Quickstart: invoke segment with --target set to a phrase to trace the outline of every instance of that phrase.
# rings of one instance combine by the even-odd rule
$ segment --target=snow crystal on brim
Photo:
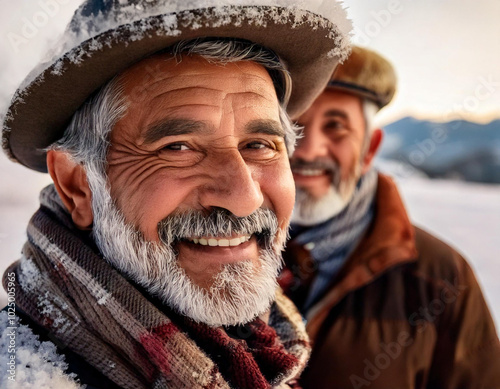
[[[352,29],[352,23],[347,18],[345,10],[339,2],[334,0],[297,1],[285,0],[217,0],[178,1],[164,0],[151,5],[147,9],[139,8],[133,5],[122,7],[119,14],[110,15],[107,19],[102,14],[74,19],[72,23],[79,26],[77,32],[68,30],[57,44],[57,48],[50,54],[52,58],[47,58],[34,69],[23,82],[17,90],[22,91],[33,82],[38,82],[37,78],[54,63],[51,73],[60,75],[63,71],[63,61],[69,61],[75,63],[80,63],[84,57],[89,56],[94,52],[102,49],[103,45],[112,46],[113,39],[119,39],[118,33],[105,42],[92,41],[86,51],[77,49],[83,42],[107,31],[114,30],[121,26],[126,26],[130,35],[129,40],[134,41],[139,40],[151,33],[153,26],[148,22],[148,18],[162,16],[162,25],[156,33],[172,36],[181,34],[177,27],[177,18],[175,13],[206,8],[213,8],[202,12],[192,13],[192,18],[186,26],[195,30],[202,26],[199,21],[202,15],[219,17],[210,23],[210,27],[217,27],[232,23],[238,26],[245,20],[251,25],[265,26],[265,20],[270,17],[275,23],[284,24],[292,21],[292,27],[307,23],[313,28],[320,26],[325,28],[327,19],[334,26],[334,30],[330,34],[330,38],[336,40],[339,46],[329,54],[338,56],[340,60],[345,59],[349,53],[349,35]],[[255,6],[280,7],[280,11],[285,8],[286,12],[275,12],[267,10],[263,12],[257,8],[247,8],[244,12],[236,11],[231,12],[231,6]],[[20,98],[19,93],[15,96],[14,101]],[[160,27],[156,24],[154,28]]]

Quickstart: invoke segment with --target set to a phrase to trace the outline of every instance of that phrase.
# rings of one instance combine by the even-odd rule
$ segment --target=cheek
[[[356,149],[356,152],[353,153],[352,158],[350,163],[349,176],[351,177],[356,174],[356,172],[361,163],[361,149]]]
[[[295,199],[295,189],[293,177],[288,161],[288,159],[275,166],[272,169],[262,170],[260,182],[262,192],[268,204],[264,204],[264,206],[268,206],[276,213],[281,227],[283,228],[287,226],[293,210]]]
[[[121,179],[116,181],[116,185],[121,187],[120,191],[115,191],[118,195],[113,197],[117,203],[118,207],[122,212],[127,222],[133,225],[142,232],[146,240],[155,241],[159,240],[157,229],[158,222],[179,208],[191,191],[190,187],[186,184],[184,179],[177,177],[172,177],[166,174],[157,173],[146,177],[139,181],[133,180],[126,180],[122,175]]]
[[[340,166],[342,178],[344,180],[349,179],[355,171],[360,159],[360,148],[356,146],[352,141],[348,143],[344,143],[335,148],[335,155],[338,162]]]

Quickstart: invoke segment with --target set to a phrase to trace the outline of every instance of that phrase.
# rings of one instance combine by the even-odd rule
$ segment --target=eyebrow
[[[258,134],[257,133],[269,135],[279,136],[285,138],[285,132],[281,124],[275,120],[267,119],[257,119],[259,120],[254,120],[245,126],[248,133]]]
[[[167,136],[172,136],[190,134],[197,132],[206,132],[210,131],[205,122],[186,119],[170,119],[152,124],[146,131],[143,138],[145,144],[151,144],[156,142]],[[248,133],[257,134],[257,133],[275,136],[285,137],[285,132],[280,123],[274,120],[268,119],[260,119],[252,121],[246,125],[246,130]]]
[[[346,112],[342,110],[334,109],[332,109],[324,113],[325,118],[326,117],[339,116],[347,121],[349,118]]]
[[[145,144],[151,144],[156,142],[167,136],[172,136],[188,134],[201,131],[206,129],[206,125],[200,121],[185,119],[170,119],[152,124],[146,131],[143,138]]]

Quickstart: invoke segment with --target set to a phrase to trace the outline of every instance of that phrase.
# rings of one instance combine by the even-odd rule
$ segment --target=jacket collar
[[[337,304],[346,294],[369,283],[389,269],[396,265],[413,261],[417,259],[417,253],[414,228],[411,224],[397,188],[392,179],[379,173],[377,189],[374,220],[368,231],[336,277],[332,286],[324,297],[310,309],[306,316],[308,320],[307,329],[312,340],[314,338],[331,308]],[[309,255],[305,258],[301,255],[300,267],[314,268],[314,265],[307,265],[306,261],[312,261]]]

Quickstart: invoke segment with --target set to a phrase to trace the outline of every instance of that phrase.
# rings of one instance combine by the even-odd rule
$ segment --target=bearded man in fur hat
[[[62,55],[34,70],[14,97],[3,125],[3,147],[12,159],[32,169],[49,172],[54,182],[40,193],[41,206],[28,225],[28,240],[19,259],[4,274],[4,287],[15,292],[15,301],[2,312],[3,345],[15,338],[14,358],[2,347],[2,358],[8,359],[9,375],[2,374],[2,386],[29,388],[181,388],[261,388],[294,386],[310,352],[303,322],[292,303],[277,290],[277,276],[295,194],[289,161],[296,135],[288,115],[300,115],[327,84],[332,66],[347,56],[350,25],[341,6],[331,0],[298,7],[293,1],[247,1],[244,6],[218,1],[197,2],[88,0],[78,9],[66,33]]]
[[[305,388],[500,388],[500,346],[492,318],[472,270],[459,253],[434,237],[411,224],[396,187],[390,178],[375,171],[371,164],[382,140],[382,131],[372,126],[376,112],[389,103],[395,93],[396,77],[392,65],[377,53],[363,48],[354,48],[348,60],[337,68],[325,90],[298,121],[305,131],[290,162],[297,188],[296,206],[292,219],[292,240],[288,243],[285,258],[288,266],[282,275],[281,283],[308,320],[307,329],[313,345],[312,356],[301,382]]]

